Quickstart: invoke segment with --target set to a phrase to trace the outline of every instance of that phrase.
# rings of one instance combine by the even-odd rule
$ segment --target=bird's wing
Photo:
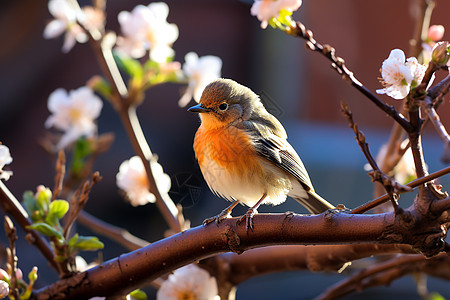
[[[252,137],[254,145],[258,154],[270,161],[277,166],[295,177],[304,187],[306,191],[314,190],[308,174],[301,160],[295,150],[287,141],[285,132],[283,128],[276,126],[275,130],[258,121],[243,121],[240,125],[243,129],[250,133]],[[274,118],[280,126],[279,122]]]

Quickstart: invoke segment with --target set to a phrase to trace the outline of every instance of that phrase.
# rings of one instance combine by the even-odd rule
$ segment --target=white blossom
[[[53,127],[65,132],[57,146],[60,149],[65,147],[79,138],[83,136],[91,136],[98,130],[94,120],[99,117],[103,104],[100,98],[88,87],[85,86],[69,92],[61,88],[57,89],[49,96],[48,103],[48,110],[52,113],[45,122],[46,128]]]
[[[6,282],[2,280],[0,280],[0,299],[6,298],[9,294],[9,284]]]
[[[251,15],[256,16],[261,23],[261,28],[265,29],[272,18],[278,18],[281,10],[285,10],[292,13],[292,12],[297,10],[302,4],[302,0],[255,0],[251,8]]]
[[[166,3],[160,2],[154,2],[147,6],[141,5],[136,6],[131,12],[123,11],[119,12],[118,19],[124,36],[118,38],[116,50],[120,51],[134,58],[140,58],[144,56],[146,51],[150,51],[150,59],[157,62],[162,63],[167,61],[167,59],[174,56],[174,50],[170,47],[178,39],[178,27],[174,24],[168,24],[167,19],[169,8]]]
[[[80,14],[80,11],[77,12],[77,10],[69,5],[68,1],[64,0],[49,0],[48,5],[49,11],[55,19],[49,22],[46,26],[43,34],[46,39],[56,38],[60,35],[65,32],[64,42],[62,50],[66,53],[66,52],[70,51],[77,41],[81,43],[86,42],[88,38],[86,34],[83,30],[77,23],[77,14]]]
[[[116,183],[119,188],[124,191],[127,199],[133,206],[137,206],[155,202],[155,197],[149,190],[149,185],[148,180],[142,160],[137,156],[135,156],[125,161],[119,166],[119,171],[116,176]],[[152,160],[151,164],[152,172],[159,190],[163,193],[167,193],[170,189],[171,183],[170,177],[164,173],[161,165],[155,161]]]
[[[379,94],[386,94],[395,99],[402,99],[407,96],[411,88],[416,86],[421,83],[426,70],[426,66],[419,64],[416,58],[412,57],[405,59],[405,55],[403,51],[399,49],[393,49],[388,58],[383,62],[381,71],[382,75],[382,83],[385,87],[376,91]]]
[[[185,57],[185,62],[182,68],[185,75],[189,81],[187,89],[179,101],[179,106],[183,107],[186,106],[193,97],[195,101],[199,102],[204,89],[207,85],[221,76],[222,61],[219,57],[211,55],[200,57],[194,52],[189,52]]]
[[[9,148],[7,146],[3,145],[0,144],[0,179],[8,180],[13,173],[11,172],[13,171],[8,171],[2,170],[5,165],[10,164],[13,160],[10,154]]]
[[[166,281],[164,281],[157,293],[157,300],[180,300],[185,299],[208,300],[219,299],[216,279],[213,277],[206,271],[193,264],[190,264],[174,271],[174,273],[170,275]]]

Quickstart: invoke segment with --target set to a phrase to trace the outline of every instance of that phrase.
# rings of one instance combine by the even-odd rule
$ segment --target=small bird
[[[315,193],[307,172],[301,160],[294,149],[287,141],[287,134],[281,123],[265,109],[258,95],[248,88],[230,79],[217,79],[204,88],[199,104],[189,108],[188,111],[199,113],[201,120],[201,124],[195,136],[194,143],[194,150],[202,173],[210,189],[217,195],[234,202],[215,217],[205,220],[204,225],[214,221],[218,223],[229,216],[236,205],[242,203],[250,207],[246,214],[240,218],[239,223],[245,219],[247,229],[253,230],[253,217],[261,204],[268,204],[277,205],[283,203],[288,195],[295,199],[312,213],[318,214],[335,207]]]

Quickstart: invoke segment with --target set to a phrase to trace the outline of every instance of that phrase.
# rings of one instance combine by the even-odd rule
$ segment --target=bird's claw
[[[246,231],[248,232],[249,228],[252,232],[254,228],[253,223],[253,219],[254,215],[258,212],[255,209],[251,208],[250,208],[245,215],[244,215],[236,222],[240,224],[241,223],[245,220],[246,222]]]
[[[226,209],[222,211],[222,212],[215,216],[210,218],[205,219],[202,224],[204,225],[202,226],[206,226],[211,223],[214,222],[218,225],[222,221],[230,216],[231,212]]]

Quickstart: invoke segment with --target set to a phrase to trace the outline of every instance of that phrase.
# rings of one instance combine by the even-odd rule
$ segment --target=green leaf
[[[27,211],[29,215],[33,215],[33,214],[38,208],[36,200],[32,191],[25,191],[23,195],[23,201],[25,208]]]
[[[73,243],[73,248],[75,248],[79,250],[92,251],[100,249],[103,249],[104,245],[97,237],[91,236],[78,236],[77,240]]]
[[[98,76],[94,76],[89,82],[89,84],[93,90],[102,96],[107,99],[111,99],[111,97],[113,94],[113,89],[109,83],[105,78]]]
[[[71,168],[73,173],[78,174],[82,171],[85,165],[85,162],[88,156],[92,154],[93,150],[90,141],[84,137],[82,137],[76,141],[72,156],[71,164]]]
[[[53,215],[58,219],[60,219],[64,217],[64,216],[67,212],[69,208],[69,203],[65,200],[54,200],[54,201],[50,203],[49,210],[49,215]]]
[[[61,233],[46,223],[40,222],[41,223],[37,223],[27,226],[27,228],[36,230],[36,231],[49,237],[55,237],[62,238],[62,237]]]
[[[73,237],[69,239],[68,243],[69,247],[73,247],[76,242],[77,241],[79,236],[77,232]]]
[[[144,64],[144,68],[145,72],[153,71],[154,73],[159,72],[160,68],[160,64],[150,59],[148,59]]]
[[[119,68],[126,72],[129,75],[137,80],[142,80],[143,76],[144,73],[143,68],[140,62],[134,59],[116,54],[114,52],[114,58]]]
[[[147,296],[145,292],[139,289],[137,289],[135,290],[131,292],[130,292],[129,296],[137,300],[147,300]]]
[[[428,299],[431,300],[445,300],[445,299],[442,295],[437,292],[433,292],[429,295]]]

